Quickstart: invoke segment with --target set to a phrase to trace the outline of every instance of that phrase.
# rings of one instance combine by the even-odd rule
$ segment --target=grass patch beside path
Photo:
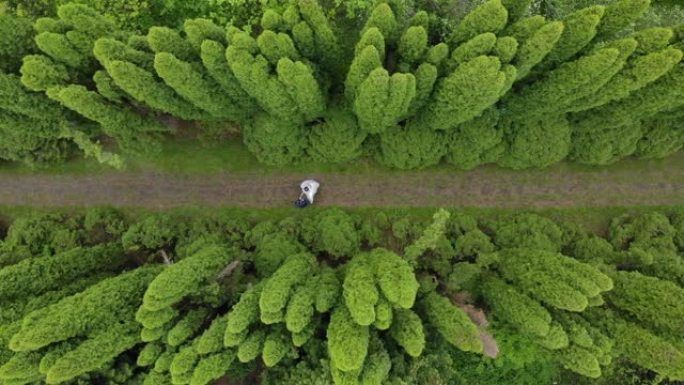
[[[655,211],[669,214],[677,210],[684,210],[684,205],[679,206],[645,206],[623,207],[581,208],[540,209],[527,209],[459,208],[457,209],[480,220],[490,220],[517,213],[529,212],[548,217],[558,222],[576,223],[597,234],[605,235],[612,219],[623,214],[637,214]],[[313,215],[327,208],[313,206],[304,210],[290,208],[274,209],[209,208],[199,207],[188,207],[160,211],[182,216],[197,216],[224,215],[242,218],[255,222],[270,220],[277,220],[289,217],[302,218]],[[391,216],[410,216],[419,220],[428,220],[439,208],[424,207],[426,208],[344,208],[347,212],[364,217],[371,217],[381,212],[385,213]],[[31,207],[0,206],[0,221],[8,224],[15,218],[35,212],[54,212],[68,214],[84,214],[87,208],[61,208],[39,209]],[[160,210],[141,208],[122,208],[121,210],[132,222]]]
[[[377,175],[401,175],[414,172],[429,173],[448,173],[455,176],[466,175],[472,171],[459,170],[447,164],[442,164],[419,171],[405,171],[387,168],[370,159],[362,159],[346,164],[305,164],[277,167],[263,165],[249,152],[239,139],[226,140],[212,144],[203,143],[193,138],[178,138],[166,140],[160,153],[143,154],[126,159],[127,168],[120,172],[110,167],[98,164],[92,159],[77,158],[61,164],[39,168],[31,168],[20,164],[0,163],[0,173],[21,175],[28,174],[94,175],[122,173],[155,172],[168,173],[176,175],[208,175],[222,173],[245,173],[263,175],[286,175],[308,173],[325,173]],[[529,173],[535,179],[544,174],[551,175],[561,173],[609,173],[628,170],[634,177],[657,170],[684,170],[684,150],[680,152],[662,160],[641,160],[630,158],[622,160],[613,165],[599,167],[595,167],[563,162],[541,170],[527,170],[517,171],[488,165],[477,168],[478,172],[494,176],[498,174],[517,174],[522,177]]]

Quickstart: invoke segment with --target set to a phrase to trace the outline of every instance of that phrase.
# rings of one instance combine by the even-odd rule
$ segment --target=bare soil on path
[[[518,208],[605,207],[643,205],[684,205],[684,155],[675,155],[680,162],[669,162],[667,166],[640,167],[638,171],[625,167],[578,171],[572,167],[560,166],[544,170],[512,171],[484,167],[468,172],[445,172],[441,170],[382,174],[322,173],[278,175],[246,172],[205,175],[198,176],[149,171],[110,173],[100,175],[0,174],[0,205],[47,207],[82,207],[107,205],[124,207],[169,208],[187,206],[265,208],[290,207],[300,192],[298,186],[302,179],[314,177],[322,183],[315,205],[350,207],[471,207]]]

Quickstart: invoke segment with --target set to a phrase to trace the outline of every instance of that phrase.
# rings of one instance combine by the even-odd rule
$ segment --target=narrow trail
[[[679,167],[661,167],[633,172],[628,168],[605,171],[575,171],[562,168],[532,171],[494,171],[490,169],[480,169],[469,172],[450,173],[431,171],[381,175],[323,173],[318,175],[314,174],[267,175],[246,173],[203,176],[181,176],[168,173],[151,172],[110,173],[103,175],[16,175],[0,174],[0,205],[13,205],[43,207],[60,207],[109,205],[129,207],[166,208],[185,206],[229,206],[259,208],[290,207],[299,192],[298,185],[303,178],[313,177],[323,183],[315,204],[326,206],[359,207],[453,207],[458,206],[504,208],[593,207],[642,205],[673,205],[684,204],[684,160]]]

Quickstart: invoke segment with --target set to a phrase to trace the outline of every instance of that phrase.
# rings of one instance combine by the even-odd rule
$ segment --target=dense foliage
[[[198,122],[210,127],[239,125],[246,147],[267,165],[286,165],[310,160],[321,163],[339,163],[370,155],[384,165],[403,169],[422,168],[444,161],[466,170],[488,162],[511,168],[544,167],[564,159],[592,165],[608,164],[632,155],[642,158],[663,158],[684,146],[682,111],[684,104],[683,26],[684,18],[651,15],[648,0],[618,0],[561,11],[557,1],[544,6],[525,0],[494,0],[466,2],[470,6],[438,5],[420,1],[290,2],[222,1],[223,9],[211,2],[198,2],[197,9],[184,9],[179,1],[114,1],[68,2],[44,11],[21,11],[23,1],[9,1],[11,13],[0,18],[1,98],[13,102],[0,110],[0,158],[35,163],[63,159],[74,146],[98,161],[122,168],[122,159],[102,147],[114,140],[125,154],[155,151],[160,136],[183,124],[168,124],[173,119]],[[132,26],[122,22],[126,13],[149,19]],[[169,16],[174,12],[187,17],[182,22]],[[15,15],[46,16],[30,21]]]
[[[606,378],[607,383],[627,383],[627,373],[674,382],[684,380],[684,287],[684,210],[615,217],[605,238],[593,234],[572,223],[559,223],[535,214],[518,214],[478,220],[460,212],[438,211],[431,220],[397,213],[352,214],[336,209],[257,223],[232,215],[153,214],[131,222],[112,209],[93,209],[84,215],[34,214],[16,219],[0,243],[0,384],[208,384],[222,377],[269,384],[517,384],[550,383],[564,377],[571,383],[586,383],[582,378]]]

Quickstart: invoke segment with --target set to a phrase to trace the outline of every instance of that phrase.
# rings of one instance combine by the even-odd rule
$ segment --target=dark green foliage
[[[151,27],[147,35],[147,42],[152,50],[157,53],[169,53],[176,57],[180,60],[187,61],[191,60],[196,57],[197,52],[189,42],[182,38],[178,32],[172,29],[164,27]]]
[[[512,63],[514,64],[517,70],[517,79],[521,79],[527,76],[533,68],[543,60],[553,49],[561,37],[565,27],[563,23],[559,22],[551,22],[538,29],[533,35],[523,41],[517,51],[517,54]]]
[[[384,68],[376,68],[368,74],[367,78],[359,85],[355,99],[354,110],[358,118],[360,128],[372,134],[382,134],[388,129],[395,126],[407,113],[416,91],[416,81],[414,76],[409,74],[395,74],[391,76]]]
[[[499,145],[502,143],[504,133],[497,125],[500,115],[497,109],[491,108],[484,111],[482,115],[476,118],[460,124],[457,129],[453,131],[449,137],[446,160],[451,164],[461,169],[472,169],[482,164],[496,161],[502,153],[503,147]]]
[[[78,294],[64,299],[54,304],[31,313],[23,320],[21,330],[13,336],[9,347],[16,351],[32,351],[56,342],[79,336],[86,336],[103,330],[120,320],[131,320],[137,306],[141,302],[143,290],[159,271],[157,267],[150,267],[135,270],[129,273],[105,280]]]
[[[58,289],[63,285],[83,275],[99,271],[114,270],[122,266],[127,261],[120,247],[114,244],[96,246],[92,248],[75,248],[47,258],[30,258],[13,265],[0,269],[0,296],[6,299],[22,296],[26,293],[41,294],[47,291]],[[38,281],[35,276],[42,276]]]
[[[45,91],[53,87],[62,85],[69,80],[69,75],[65,67],[59,64],[55,63],[48,57],[41,55],[28,55],[23,58],[23,63],[21,68],[22,82],[27,88],[33,91]]]
[[[539,250],[560,251],[562,244],[562,230],[553,221],[535,214],[518,214],[505,219],[501,220],[494,224],[495,234],[493,238],[495,244],[502,248],[513,248],[520,247]]]
[[[379,162],[387,166],[402,169],[410,169],[423,168],[437,164],[444,155],[446,151],[444,140],[444,134],[429,129],[416,123],[414,127],[410,125],[406,127],[397,126],[389,128],[380,136],[380,153],[378,157]]]
[[[294,219],[262,223],[250,229],[242,225],[236,234],[195,229],[182,247],[174,247],[184,226],[176,225],[168,237],[137,249],[135,257],[164,248],[176,251],[173,265],[133,267],[143,259],[130,260],[125,272],[115,264],[83,265],[79,273],[42,276],[23,285],[20,295],[7,295],[0,316],[0,378],[9,384],[35,382],[68,383],[75,379],[121,383],[136,371],[149,384],[207,384],[225,375],[230,381],[250,372],[284,384],[370,384],[445,381],[455,378],[455,361],[467,383],[489,384],[504,379],[526,383],[556,375],[585,382],[568,374],[611,381],[627,360],[673,382],[683,378],[684,358],[680,345],[683,296],[679,236],[682,221],[678,213],[615,217],[606,240],[570,223],[557,223],[537,215],[523,214],[479,222],[463,214],[439,210],[427,226],[417,217],[393,213],[373,219],[374,227],[394,233],[374,241],[382,248],[368,249],[355,216],[336,209]],[[3,252],[16,250],[23,258],[8,258],[3,273],[22,266],[62,262],[63,256],[82,250],[98,250],[116,243],[129,225],[115,210],[96,210],[84,216],[34,216],[15,223],[2,243]],[[27,270],[4,276],[2,282],[9,288],[38,274]],[[145,238],[164,215],[155,215],[146,226],[130,226]],[[353,248],[333,237],[340,233],[356,238]],[[338,243],[347,245],[336,259],[329,258]],[[221,245],[223,240],[243,249],[244,258],[238,250]],[[152,292],[160,308],[148,309]],[[481,352],[498,358],[484,358],[464,352]],[[193,224],[208,222],[209,218],[191,218]],[[388,249],[405,251],[402,257]]]
[[[476,36],[458,47],[451,53],[451,58],[457,65],[474,59],[479,56],[487,55],[493,50],[497,42],[497,38],[495,34],[488,32]]]
[[[399,37],[399,27],[394,12],[388,3],[380,3],[373,9],[368,18],[361,34],[363,35],[369,28],[377,28],[382,35],[387,39],[388,43],[394,43]]]
[[[638,19],[646,10],[650,4],[650,0],[618,0],[606,7],[605,13],[599,26],[599,33],[604,37],[612,35],[622,30]]]
[[[347,309],[343,305],[335,310],[332,314],[330,324],[327,330],[328,347],[331,361],[333,368],[345,372],[352,372],[360,370],[367,355],[369,342],[369,330],[367,326],[362,326],[356,323]]]
[[[327,113],[324,121],[312,127],[309,134],[309,144],[307,152],[313,161],[324,163],[344,163],[356,159],[361,156],[362,152],[361,145],[368,135],[360,129],[355,118],[354,114],[342,108],[336,109],[330,109]]]
[[[490,278],[485,281],[483,293],[487,301],[493,309],[497,317],[506,322],[514,326],[522,333],[531,337],[540,338],[546,337],[550,332],[552,319],[550,314],[541,304],[502,281],[496,278]]]
[[[456,44],[468,40],[479,34],[486,32],[491,32],[495,33],[500,31],[506,26],[508,19],[508,12],[500,0],[489,0],[475,9],[462,20],[455,29],[450,38],[450,44]]]
[[[15,161],[21,161],[31,165],[49,162],[58,161],[67,155],[67,148],[61,137],[63,128],[69,123],[64,112],[55,102],[50,100],[44,95],[30,92],[23,86],[19,77],[12,75],[0,73],[0,128],[0,158]]]
[[[244,127],[243,138],[248,149],[253,152],[260,161],[269,165],[277,165],[281,166],[287,164],[296,163],[301,160],[306,142],[305,132],[303,127],[294,123],[288,123],[266,114],[260,114],[255,117],[253,121],[248,124]]]
[[[86,130],[60,124],[51,132],[51,141],[42,134],[51,130],[50,124],[1,115],[0,130],[7,148],[0,151],[2,158],[33,163],[63,159],[69,141],[96,160],[122,169],[123,159],[100,146],[103,136],[113,137],[125,151],[136,152],[157,147],[157,134],[166,131],[153,122],[155,114],[202,121],[203,130],[236,122],[249,150],[263,163],[280,166],[305,161],[341,164],[366,154],[394,168],[419,168],[438,163],[446,152],[448,161],[465,170],[487,162],[515,168],[543,167],[566,158],[592,164],[606,164],[631,154],[644,158],[664,157],[680,147],[679,130],[640,128],[642,121],[670,119],[684,105],[679,90],[680,33],[665,22],[661,5],[647,11],[649,0],[584,1],[571,6],[557,1],[497,0],[444,4],[357,1],[344,5],[353,21],[338,14],[342,5],[309,0],[288,4],[228,1],[210,6],[203,4],[192,8],[167,5],[174,24],[152,26],[145,35],[118,30],[123,25],[150,25],[160,8],[135,1],[131,5],[67,4],[35,22],[37,46],[9,43],[3,55],[14,61],[25,54],[21,80],[30,90],[42,92],[101,126]],[[26,41],[34,35],[20,19],[3,18],[8,26],[18,25],[3,41]],[[407,149],[404,140],[410,130],[417,145]],[[123,11],[131,17],[103,15],[102,10]],[[444,137],[427,134],[427,130],[447,131]],[[181,23],[177,19],[181,10],[190,18]],[[63,99],[62,88],[70,89]]]
[[[162,52],[155,56],[154,66],[156,71],[166,84],[173,88],[177,93],[197,107],[207,112],[216,118],[223,118],[237,121],[242,120],[243,113],[226,92],[205,73],[195,70],[191,64],[178,59],[173,54]]]
[[[143,304],[147,310],[156,311],[173,305],[180,301],[186,296],[199,290],[201,286],[210,281],[217,279],[219,274],[227,264],[236,258],[235,251],[217,245],[208,245],[201,248],[195,253],[168,267],[152,281],[145,293]]]
[[[165,84],[155,79],[153,74],[140,67],[130,62],[114,60],[107,63],[107,71],[118,86],[136,100],[162,112],[170,113],[183,119],[191,120],[202,118],[202,113],[189,103],[177,96],[173,90]]]
[[[684,294],[684,290],[674,283],[653,277],[645,276],[637,272],[619,272],[614,275],[615,288],[607,294],[607,300],[617,308],[630,314],[641,323],[649,325],[655,332],[670,336],[684,336],[684,329],[679,321],[682,317],[683,309],[681,305]]]
[[[684,124],[681,119],[652,119],[642,124],[643,137],[637,143],[637,147],[634,154],[641,159],[659,159],[675,153],[681,149],[684,145],[684,131],[682,128]]]
[[[526,292],[548,305],[561,309],[577,312],[584,310],[589,304],[589,298],[595,297],[604,291],[610,290],[613,285],[611,279],[592,266],[581,263],[573,259],[554,252],[530,249],[509,249],[499,253],[498,265],[506,279],[513,281]]]
[[[359,250],[360,242],[354,219],[341,210],[331,209],[321,213],[314,218],[311,224],[307,234],[304,235],[314,251],[320,252],[324,252],[336,258],[351,257]]]
[[[427,50],[428,40],[428,34],[424,27],[418,26],[412,26],[407,29],[402,36],[399,42],[398,51],[404,61],[408,63],[413,63],[422,59]]]
[[[0,71],[7,73],[17,73],[22,63],[22,58],[35,50],[35,46],[33,40],[34,32],[30,20],[8,14],[2,14],[0,17],[0,34],[3,38],[0,41]]]
[[[465,312],[450,302],[448,298],[442,296],[434,292],[432,292],[423,299],[421,305],[427,317],[427,321],[443,336],[446,341],[455,346],[461,350],[479,353],[483,352],[483,347],[482,342],[479,337],[479,333],[476,327]]]
[[[555,65],[563,62],[569,59],[579,52],[591,42],[597,33],[597,28],[605,12],[605,8],[597,5],[579,10],[567,16],[563,20],[564,28],[563,33],[553,49],[545,59],[545,63],[549,65]]]
[[[453,129],[459,124],[476,117],[498,100],[506,84],[507,75],[502,71],[501,63],[496,57],[481,56],[461,65],[447,77],[438,82],[435,89],[433,103],[429,105],[422,119],[422,123],[435,130],[444,130]]]
[[[515,169],[534,167],[540,168],[548,166],[561,160],[567,156],[570,150],[571,138],[571,127],[563,115],[547,117],[531,118],[521,121],[511,121],[504,127],[504,138],[506,145],[504,153],[498,161],[499,165]]]
[[[155,140],[158,134],[168,130],[152,120],[136,114],[132,109],[111,105],[100,95],[81,86],[72,85],[59,90],[54,95],[64,106],[77,112],[87,118],[100,124],[104,132],[116,139],[120,148],[125,151],[134,152],[155,150]]]
[[[508,14],[509,23],[515,21],[525,15],[526,15],[532,2],[531,0],[502,0],[502,4],[507,8]]]

